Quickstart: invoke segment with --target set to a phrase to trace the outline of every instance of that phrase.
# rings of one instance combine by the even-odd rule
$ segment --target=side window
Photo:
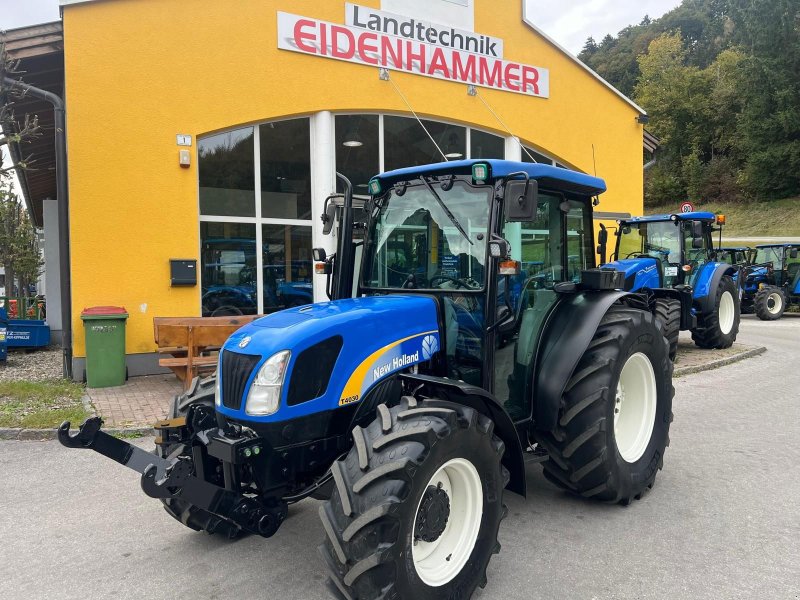
[[[580,207],[572,207],[566,217],[567,249],[567,269],[566,280],[579,283],[581,279],[581,271],[594,267],[594,255],[592,246],[593,242],[592,231],[586,226],[592,223],[591,216],[588,212],[588,206],[584,205]]]
[[[555,283],[562,281],[563,273],[562,257],[563,241],[561,234],[561,214],[558,207],[562,197],[540,193],[535,220],[518,223],[506,223],[502,236],[511,243],[512,258],[521,262],[520,281],[530,280],[537,289],[552,288]],[[557,232],[553,236],[550,232]]]

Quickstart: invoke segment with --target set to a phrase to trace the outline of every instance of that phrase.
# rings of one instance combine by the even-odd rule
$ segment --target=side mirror
[[[698,221],[691,221],[691,236],[694,238],[703,238],[703,226],[702,222]]]
[[[330,234],[334,224],[337,212],[337,208],[333,202],[330,202],[326,205],[324,214],[322,215],[323,227],[323,234],[326,235]]]
[[[312,257],[315,262],[324,262],[327,258],[326,252],[324,248],[312,248]]]
[[[507,182],[505,190],[505,210],[507,222],[524,222],[534,220],[536,212],[538,196],[538,182],[535,180],[512,180]]]
[[[705,244],[704,243],[704,239],[701,237],[693,237],[692,240],[692,248],[695,249],[700,249],[704,248]]]
[[[604,264],[606,261],[607,247],[608,237],[608,232],[606,228],[603,224],[600,224],[600,230],[598,234],[598,244],[596,252],[600,257],[601,264]]]
[[[796,248],[792,248],[790,251],[790,258],[793,259],[797,259],[798,257],[798,249]]]

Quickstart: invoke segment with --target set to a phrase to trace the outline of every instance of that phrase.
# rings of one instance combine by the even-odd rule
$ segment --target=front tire
[[[472,409],[449,402],[430,400],[419,402],[407,395],[396,407],[378,406],[378,417],[366,428],[353,429],[354,445],[345,460],[336,461],[332,466],[335,488],[331,499],[320,507],[320,516],[327,536],[319,550],[330,572],[333,586],[343,595],[354,600],[468,598],[486,582],[486,568],[492,555],[501,549],[496,536],[505,511],[501,496],[509,476],[501,464],[505,444],[493,433],[494,422]]]
[[[692,332],[692,339],[698,347],[709,349],[722,349],[731,347],[735,341],[738,333],[740,320],[740,304],[738,300],[739,295],[737,287],[733,280],[730,276],[723,276],[716,290],[713,309],[708,313],[697,315],[698,325]]]
[[[662,467],[672,415],[672,376],[673,366],[668,354],[668,344],[651,313],[617,304],[607,312],[566,387],[555,430],[536,436],[549,454],[549,460],[543,464],[545,476],[554,484],[573,493],[611,503],[628,504],[653,486],[657,473]]]
[[[681,314],[681,304],[679,300],[665,299],[656,299],[654,313],[661,324],[661,329],[663,334],[669,345],[669,359],[674,362],[677,354],[680,330]]]
[[[759,319],[766,321],[780,320],[785,310],[786,304],[785,298],[781,289],[775,286],[765,286],[758,290],[755,296],[754,301],[755,312]]]

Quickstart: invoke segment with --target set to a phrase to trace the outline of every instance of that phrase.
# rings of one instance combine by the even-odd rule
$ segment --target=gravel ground
[[[13,351],[8,353],[8,358],[6,362],[0,362],[0,381],[38,381],[58,379],[62,378],[62,352],[60,348],[56,349],[39,350],[29,353],[22,351]]]

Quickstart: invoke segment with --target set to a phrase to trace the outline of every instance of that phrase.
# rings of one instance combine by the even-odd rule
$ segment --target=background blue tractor
[[[736,266],[745,267],[751,264],[753,249],[749,247],[719,247],[716,252],[716,260],[725,263]]]
[[[779,320],[789,305],[800,305],[800,244],[774,244],[757,246],[751,265],[746,268],[745,272],[742,302],[743,311],[754,312],[763,321]]]
[[[289,506],[310,496],[325,499],[318,509],[325,540],[319,549],[336,595],[363,600],[386,598],[468,598],[485,583],[488,561],[500,548],[496,537],[504,515],[503,490],[526,495],[526,463],[542,462],[547,479],[569,492],[606,502],[628,504],[650,489],[662,464],[672,417],[672,368],[667,345],[644,295],[620,291],[622,274],[595,268],[592,198],[606,190],[601,179],[551,166],[488,160],[425,165],[383,174],[371,179],[366,223],[354,224],[351,185],[343,196],[335,256],[315,248],[316,266],[329,275],[331,301],[283,310],[244,326],[223,345],[216,377],[195,381],[188,393],[175,398],[169,420],[158,424],[154,454],[102,432],[99,418],[88,419],[74,435],[65,422],[58,437],[68,447],[95,450],[139,472],[144,493],[162,500],[169,515],[190,528],[236,537],[241,531],[271,537],[287,516]],[[353,244],[353,229],[364,231],[364,241]]]
[[[664,328],[664,334],[670,342],[670,356],[675,359],[679,330],[691,330],[694,342],[701,348],[728,348],[734,343],[739,329],[740,311],[739,268],[717,260],[711,237],[718,220],[715,214],[703,212],[636,217],[619,222],[614,260],[606,266],[625,272],[625,290],[642,291],[652,296],[654,310]]]

